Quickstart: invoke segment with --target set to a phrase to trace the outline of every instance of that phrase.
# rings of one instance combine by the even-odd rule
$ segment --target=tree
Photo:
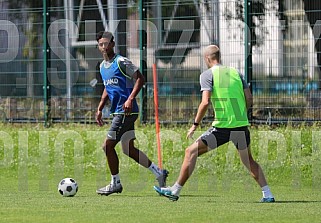
[[[277,3],[278,13],[279,19],[285,21],[285,29],[287,25],[288,18],[284,12],[286,9],[285,0],[278,0],[276,4],[273,4],[274,1],[269,0],[267,1],[256,0],[252,0],[252,21],[253,27],[250,27],[251,32],[251,36],[252,46],[258,45],[257,37],[263,32],[260,26],[260,21],[263,21],[265,14],[268,10],[275,9]],[[320,38],[321,30],[321,1],[311,0],[296,0],[304,2],[304,8],[305,14],[313,33],[315,41],[315,48],[317,56],[317,65],[318,63],[317,71],[319,75],[319,89],[321,86],[321,42]],[[243,0],[237,0],[236,3],[236,7],[237,9],[234,14],[226,10],[225,15],[226,20],[236,19],[244,22],[244,15]],[[264,35],[260,37],[264,39]]]
[[[272,0],[263,1],[257,0],[251,1],[251,8],[252,14],[250,23],[253,25],[250,27],[250,37],[252,46],[260,46],[263,42],[264,37],[267,31],[263,25],[265,16],[265,12],[268,11],[275,10],[276,6],[275,2]],[[225,8],[223,14],[229,27],[231,20],[240,20],[243,25],[245,21],[244,14],[244,0],[236,0],[235,3],[235,10],[230,4],[225,4]],[[239,32],[241,36],[239,37],[243,40],[244,30],[244,26],[239,27],[243,30],[243,32]]]
[[[321,42],[320,38],[321,30],[321,1],[311,0],[303,0],[304,4],[304,8],[306,15],[313,33],[315,41],[315,47],[317,55],[317,59],[319,78],[319,82],[321,82]],[[319,88],[321,87],[321,83],[319,83]]]

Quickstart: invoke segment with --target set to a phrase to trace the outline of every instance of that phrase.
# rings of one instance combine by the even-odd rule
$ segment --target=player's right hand
[[[193,137],[194,131],[196,130],[197,126],[193,125],[189,130],[186,137],[187,139],[190,138],[192,139]]]
[[[96,120],[96,121],[99,126],[103,126],[104,123],[102,119],[102,111],[97,111],[96,114],[96,118],[95,116]]]

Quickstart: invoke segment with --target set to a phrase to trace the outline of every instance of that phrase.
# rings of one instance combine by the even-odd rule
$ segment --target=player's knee
[[[105,154],[107,154],[110,149],[108,149],[108,147],[105,143],[102,148]]]
[[[128,155],[126,156],[130,156],[130,152],[129,147],[123,147],[122,150],[123,154]]]
[[[129,143],[127,142],[121,142],[122,151],[124,154],[128,156],[129,154]]]
[[[108,152],[108,148],[105,143],[102,148],[102,149],[106,155]]]
[[[129,140],[124,140],[126,141],[122,140],[121,142],[122,152],[126,155],[130,157],[133,157],[133,155],[137,154],[138,150],[134,145],[133,140],[131,139]]]
[[[185,153],[185,157],[189,159],[193,159],[193,158],[197,157],[198,153],[197,155],[197,150],[193,149],[195,148],[188,147],[187,149],[186,147]]]
[[[106,154],[106,143],[104,143],[101,148],[102,148],[102,149]]]
[[[105,154],[109,153],[109,152],[114,150],[114,146],[111,145],[106,142],[105,142],[102,148],[105,153]]]

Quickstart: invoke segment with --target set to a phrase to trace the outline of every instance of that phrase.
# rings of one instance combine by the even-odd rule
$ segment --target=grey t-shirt
[[[122,72],[123,72],[129,77],[133,77],[134,74],[139,68],[132,63],[129,59],[120,55],[119,56],[116,54],[111,60],[107,61],[104,60],[101,64],[100,66],[104,65],[104,66],[108,68],[113,62],[117,56],[118,56],[117,61]]]
[[[213,72],[212,70],[221,65],[215,65],[215,66],[205,71],[200,75],[200,79],[201,91],[208,91],[212,92],[213,86]],[[243,87],[243,89],[245,89],[249,87],[245,80],[243,75],[239,73],[242,83]]]
[[[118,58],[118,62],[120,67],[123,72],[125,72],[125,74],[131,77],[133,76],[133,75],[139,68],[132,63],[128,58],[121,56]]]

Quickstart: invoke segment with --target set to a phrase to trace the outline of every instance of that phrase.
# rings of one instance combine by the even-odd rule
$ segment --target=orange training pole
[[[152,67],[153,73],[153,79],[154,93],[154,97],[155,115],[155,120],[156,132],[157,142],[158,160],[158,165],[162,170],[162,157],[160,139],[160,129],[159,120],[158,107],[159,107],[158,103],[158,99],[157,76],[156,64],[154,63]]]

